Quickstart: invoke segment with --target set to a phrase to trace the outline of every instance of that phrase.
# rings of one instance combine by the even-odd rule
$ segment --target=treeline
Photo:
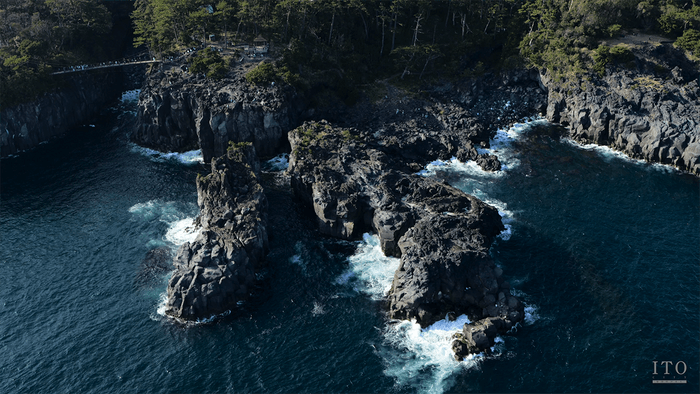
[[[696,57],[700,57],[700,5],[697,0],[619,0],[615,1],[603,0],[529,0],[520,11],[525,18],[526,32],[520,43],[520,52],[531,66],[545,67],[558,76],[580,73],[592,69],[600,73],[606,62],[612,58],[608,55],[617,51],[617,58],[625,59],[629,56],[622,47],[617,49],[599,47],[598,43],[601,39],[619,36],[624,30],[637,29],[650,33],[661,34],[676,42],[677,46],[689,51]]]
[[[74,65],[109,57],[108,49],[111,42],[104,39],[112,26],[111,14],[101,2],[92,0],[1,0],[0,5],[0,108],[31,99],[56,85],[49,74],[55,67]]]
[[[342,91],[349,90],[358,83],[369,82],[379,76],[396,74],[405,79],[420,79],[440,71],[453,75],[484,66],[483,59],[518,61],[518,44],[523,33],[523,18],[519,12],[523,0],[393,0],[223,0],[216,2],[201,0],[136,0],[134,18],[136,45],[146,44],[156,56],[168,55],[194,45],[205,43],[211,33],[234,44],[250,42],[259,35],[274,43],[275,47],[285,53],[278,71],[306,86],[324,86]]]
[[[600,40],[634,29],[663,34],[700,57],[700,7],[696,0],[433,0],[220,0],[136,0],[136,8],[133,15],[137,45],[147,45],[154,54],[163,55],[206,42],[211,33],[231,43],[249,42],[260,34],[284,50],[282,70],[301,74],[303,80],[321,75],[332,85],[348,79],[353,84],[382,75],[396,75],[401,79],[421,79],[435,74],[456,76],[479,73],[491,68],[523,65],[548,68],[558,75],[590,71],[597,65],[593,56]]]
[[[700,0],[283,0],[134,0],[132,16],[135,46],[145,45],[155,56],[169,56],[191,46],[206,44],[213,33],[217,41],[235,44],[250,41],[262,34],[283,56],[275,67],[265,71],[263,80],[278,79],[289,81],[300,86],[334,90],[351,99],[355,86],[382,77],[395,77],[399,83],[439,76],[457,77],[477,74],[500,67],[530,66],[547,68],[559,76],[604,70],[606,62],[628,56],[618,49],[599,48],[599,41],[634,29],[661,34],[696,56],[700,56]],[[0,106],[29,99],[53,84],[48,76],[50,68],[108,59],[113,37],[108,38],[112,21],[109,11],[100,0],[1,0],[0,5]],[[213,70],[212,76],[224,75],[222,70],[211,68],[220,60],[207,58],[199,60]]]

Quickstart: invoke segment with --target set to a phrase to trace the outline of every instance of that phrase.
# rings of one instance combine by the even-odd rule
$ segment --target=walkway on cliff
[[[50,74],[54,75],[70,73],[87,71],[97,69],[120,67],[132,65],[147,64],[154,63],[158,63],[161,61],[154,58],[149,60],[139,60],[125,61],[127,60],[105,62],[97,64],[82,65],[66,67],[62,68],[57,71]]]

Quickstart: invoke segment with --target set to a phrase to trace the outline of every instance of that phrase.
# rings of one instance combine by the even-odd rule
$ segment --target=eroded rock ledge
[[[255,280],[255,271],[263,262],[268,249],[267,220],[267,199],[259,182],[260,168],[254,147],[249,143],[231,144],[225,155],[211,160],[211,174],[197,177],[198,204],[201,211],[197,221],[202,231],[194,241],[181,246],[174,261],[175,271],[168,284],[167,292],[166,311],[168,315],[187,320],[202,319],[231,310],[239,302],[247,299]]]
[[[509,286],[488,252],[495,238],[504,228],[497,210],[474,197],[450,186],[428,178],[406,172],[405,155],[411,156],[415,143],[436,153],[439,146],[447,154],[461,150],[470,154],[474,149],[469,140],[447,139],[455,145],[448,147],[417,132],[398,135],[364,132],[351,128],[338,128],[322,122],[308,122],[288,134],[292,150],[288,172],[295,195],[314,210],[321,233],[344,239],[355,239],[368,230],[378,233],[383,253],[402,258],[387,299],[390,317],[400,319],[415,319],[424,327],[444,318],[448,312],[467,313],[478,320],[489,317],[497,318],[504,323],[498,327],[497,333],[504,333],[524,317],[522,302],[510,294]],[[477,351],[477,345],[465,349]],[[396,145],[404,147],[397,153]]]
[[[287,146],[286,133],[299,124],[299,118],[306,104],[291,86],[277,84],[262,87],[249,84],[244,77],[246,69],[241,64],[228,77],[218,81],[207,80],[202,76],[193,75],[183,70],[179,64],[167,64],[164,69],[149,76],[140,96],[136,128],[131,137],[135,143],[158,150],[181,152],[201,148],[205,162],[225,153],[229,141],[253,143],[258,155],[269,156],[279,153]]]

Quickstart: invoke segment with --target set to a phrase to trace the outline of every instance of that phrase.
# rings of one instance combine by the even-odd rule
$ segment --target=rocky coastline
[[[548,92],[546,117],[549,121],[568,126],[571,139],[584,144],[591,143],[608,146],[633,158],[655,163],[667,164],[696,175],[700,175],[700,73],[696,65],[689,62],[682,53],[668,44],[648,44],[631,48],[636,58],[630,69],[609,68],[603,78],[592,74],[588,80],[581,83],[569,83],[555,82],[549,73],[543,71],[540,76],[543,86]]]
[[[211,162],[211,171],[207,176],[197,176],[198,204],[201,212],[195,223],[200,232],[193,242],[187,242],[180,247],[174,260],[175,270],[168,284],[165,314],[184,320],[199,320],[230,311],[240,302],[247,300],[255,281],[255,272],[263,263],[268,250],[267,217],[268,204],[260,181],[260,166],[254,147],[249,143],[230,144],[225,155],[214,158]]]
[[[149,76],[141,91],[136,126],[131,138],[135,143],[155,150],[178,152],[201,149],[205,163],[225,153],[229,141],[240,142],[251,142],[260,156],[270,156],[287,150],[286,133],[297,125],[306,106],[305,100],[291,86],[276,84],[261,86],[250,85],[244,78],[245,72],[251,68],[250,64],[237,65],[227,78],[217,81],[208,80],[202,75],[194,75],[184,70],[182,63],[168,63]]]
[[[415,174],[430,160],[457,157],[465,161],[474,160],[487,171],[501,169],[497,156],[479,153],[476,147],[486,147],[491,133],[473,113],[455,100],[419,99],[409,97],[387,84],[385,98],[376,102],[364,101],[343,116],[349,124],[360,124],[361,128],[336,126],[324,120],[308,122],[289,132],[290,162],[288,172],[292,189],[298,200],[312,209],[322,234],[346,240],[358,239],[364,232],[377,232],[384,254],[402,258],[386,301],[389,317],[396,319],[415,320],[425,327],[449,315],[469,314],[476,327],[490,327],[497,323],[497,330],[486,330],[486,342],[456,336],[454,347],[457,359],[489,349],[484,344],[492,343],[496,335],[505,333],[524,318],[523,303],[510,293],[510,286],[489,254],[490,245],[504,228],[497,210],[474,197],[441,182]],[[266,247],[264,231],[245,237],[231,235],[251,225],[251,230],[264,229],[266,218],[260,217],[262,192],[253,194],[238,193],[239,199],[231,199],[232,192],[221,192],[229,187],[236,190],[247,184],[256,189],[260,185],[254,179],[232,178],[226,170],[238,165],[230,158],[238,145],[234,143],[225,156],[211,159],[212,173],[197,180],[201,233],[193,243],[182,245],[175,259],[175,272],[168,285],[167,314],[186,320],[202,319],[234,308],[253,284],[255,269],[262,261]],[[522,85],[538,86],[535,80],[527,78],[497,92],[515,108],[512,116],[522,116],[534,106],[543,107],[543,91],[526,105],[521,93]],[[246,250],[243,265],[237,262],[232,250]],[[255,239],[254,248],[238,245],[240,239]],[[250,211],[231,212],[251,204],[259,207]],[[240,221],[252,212],[258,220]],[[246,164],[252,166],[249,154]]]
[[[40,144],[62,135],[71,129],[89,121],[107,104],[116,98],[124,90],[124,72],[90,73],[79,73],[63,77],[65,87],[55,92],[45,94],[34,101],[6,108],[0,111],[0,157],[5,158],[33,148]]]

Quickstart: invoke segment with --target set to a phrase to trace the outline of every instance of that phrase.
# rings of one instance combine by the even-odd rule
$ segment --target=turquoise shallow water
[[[425,175],[439,177],[498,206],[511,232],[503,234],[491,251],[515,289],[528,305],[528,318],[514,336],[505,336],[490,355],[459,364],[449,358],[449,327],[441,326],[423,332],[409,323],[391,324],[384,314],[382,297],[397,261],[381,258],[371,235],[358,243],[340,242],[320,237],[304,211],[292,203],[283,176],[266,174],[271,210],[271,252],[254,299],[236,312],[207,324],[182,326],[157,313],[169,273],[143,266],[145,254],[158,246],[172,250],[189,236],[184,229],[197,212],[194,177],[207,170],[191,156],[157,156],[128,144],[125,132],[133,103],[107,110],[95,123],[14,159],[3,160],[0,214],[0,366],[0,392],[594,392],[698,392],[700,306],[700,185],[698,179],[663,168],[627,160],[603,149],[584,148],[551,136],[551,126],[520,126],[499,135],[492,147],[507,166],[496,176],[459,163],[429,165]],[[652,384],[653,360],[687,363],[686,384]]]

